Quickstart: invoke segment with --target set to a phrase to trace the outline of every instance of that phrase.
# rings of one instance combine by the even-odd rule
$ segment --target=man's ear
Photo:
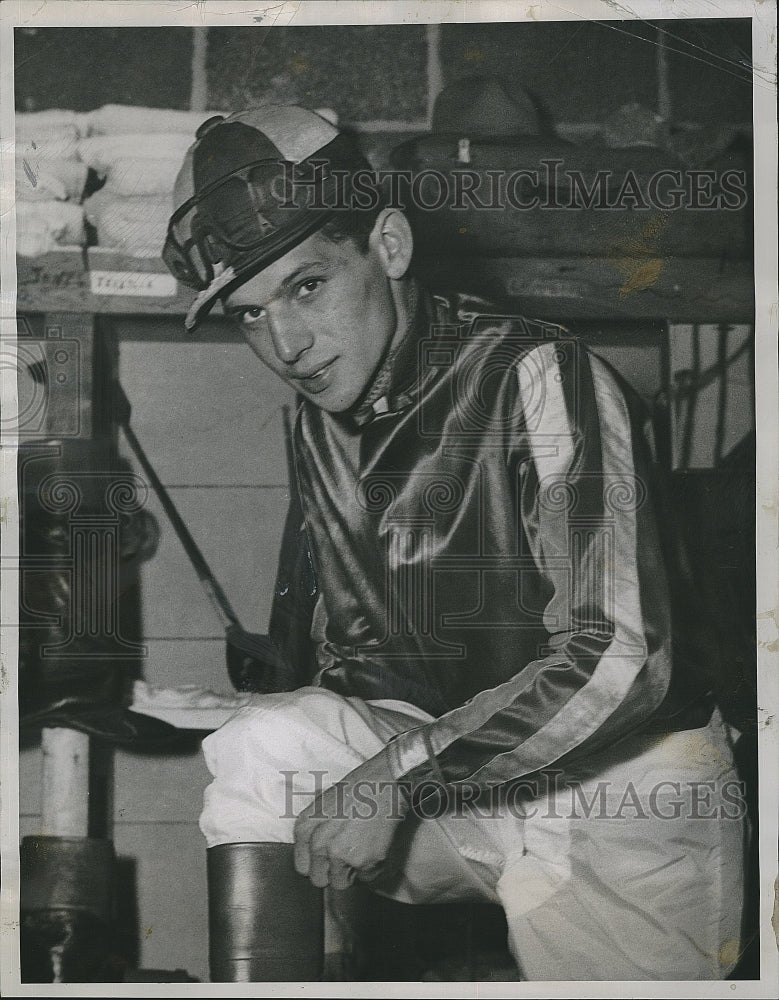
[[[390,279],[400,279],[406,274],[411,261],[413,250],[413,237],[410,225],[404,213],[397,209],[386,208],[379,213],[369,239],[369,246],[378,254],[386,274]]]

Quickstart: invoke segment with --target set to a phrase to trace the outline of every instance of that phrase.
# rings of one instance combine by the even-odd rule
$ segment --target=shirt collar
[[[406,329],[400,341],[388,355],[378,370],[368,391],[360,403],[350,414],[357,427],[362,427],[383,414],[399,412],[412,404],[419,386],[418,355],[417,346],[420,338],[428,331],[432,310],[428,296],[423,292],[415,279],[410,279]]]

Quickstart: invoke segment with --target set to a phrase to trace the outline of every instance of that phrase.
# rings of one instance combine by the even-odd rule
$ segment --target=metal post
[[[193,28],[192,44],[191,77],[190,110],[194,112],[204,112],[208,105],[207,56],[208,27],[203,26]]]
[[[88,836],[89,776],[89,736],[67,728],[43,728],[42,733],[42,832],[44,836],[83,837]]]

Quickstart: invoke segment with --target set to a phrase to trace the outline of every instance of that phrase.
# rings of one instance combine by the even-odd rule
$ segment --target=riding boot
[[[209,908],[209,948],[211,982],[280,982],[317,981],[321,978],[323,958],[323,893],[295,871],[292,844],[254,842],[224,844],[210,848],[207,853]]]
[[[159,533],[153,516],[143,508],[145,486],[123,461],[110,459],[105,443],[88,440],[46,441],[21,444],[18,456],[20,547],[19,602],[19,726],[26,731],[47,727],[72,728],[108,742],[140,749],[155,749],[179,740],[178,730],[163,721],[129,710],[131,683],[140,675],[144,649],[137,640],[140,624],[139,566],[155,552]]]

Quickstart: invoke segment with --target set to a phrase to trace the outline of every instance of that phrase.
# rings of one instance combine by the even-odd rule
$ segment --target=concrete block
[[[355,122],[379,119],[412,120],[424,117],[426,110],[426,34],[424,25],[335,25],[303,27],[212,28],[209,33],[208,84],[210,107],[240,109],[264,102],[297,103],[313,108],[326,106],[335,110],[341,119]]]
[[[39,815],[41,810],[42,753],[40,743],[35,745],[27,746],[20,749],[19,756],[19,810],[20,816],[31,815]]]
[[[120,823],[115,827],[114,842],[120,865],[126,860],[125,869],[134,876],[140,967],[172,970],[180,967],[202,981],[208,982],[206,854],[205,841],[194,823],[155,824],[143,823]],[[130,911],[132,900],[125,900],[125,906]],[[131,885],[124,891],[133,891]]]
[[[114,759],[114,821],[117,825],[124,822],[169,824],[174,822],[195,823],[201,811],[203,791],[211,779],[198,744],[193,740],[187,743],[188,751],[173,755],[155,754],[153,758],[120,750],[116,751]]]
[[[172,343],[122,342],[120,352],[120,378],[132,407],[131,426],[163,485],[223,485],[239,484],[286,485],[289,477],[281,406],[288,405],[294,419],[294,394],[255,357],[244,343]],[[122,452],[131,457],[129,446],[123,441]]]
[[[195,685],[220,693],[230,693],[232,689],[226,669],[225,644],[223,636],[197,640],[175,639],[144,639],[147,655],[142,661],[142,675],[144,680],[156,687],[168,688]]]
[[[192,488],[171,490],[171,496],[245,628],[251,631],[263,631],[267,628],[282,530],[288,503],[286,488]],[[223,637],[224,631],[178,539],[155,498],[150,496],[149,507],[160,523],[161,537],[157,554],[142,566],[141,582],[143,627],[144,635],[150,638],[176,638],[191,639]]]
[[[553,121],[598,122],[625,103],[638,102],[654,109],[657,101],[656,88],[654,28],[639,22],[624,23],[617,32],[606,25],[593,22],[569,21],[543,24],[525,23],[443,24],[441,34],[441,59],[446,83],[469,75],[495,75],[501,77],[510,92],[526,89]]]

